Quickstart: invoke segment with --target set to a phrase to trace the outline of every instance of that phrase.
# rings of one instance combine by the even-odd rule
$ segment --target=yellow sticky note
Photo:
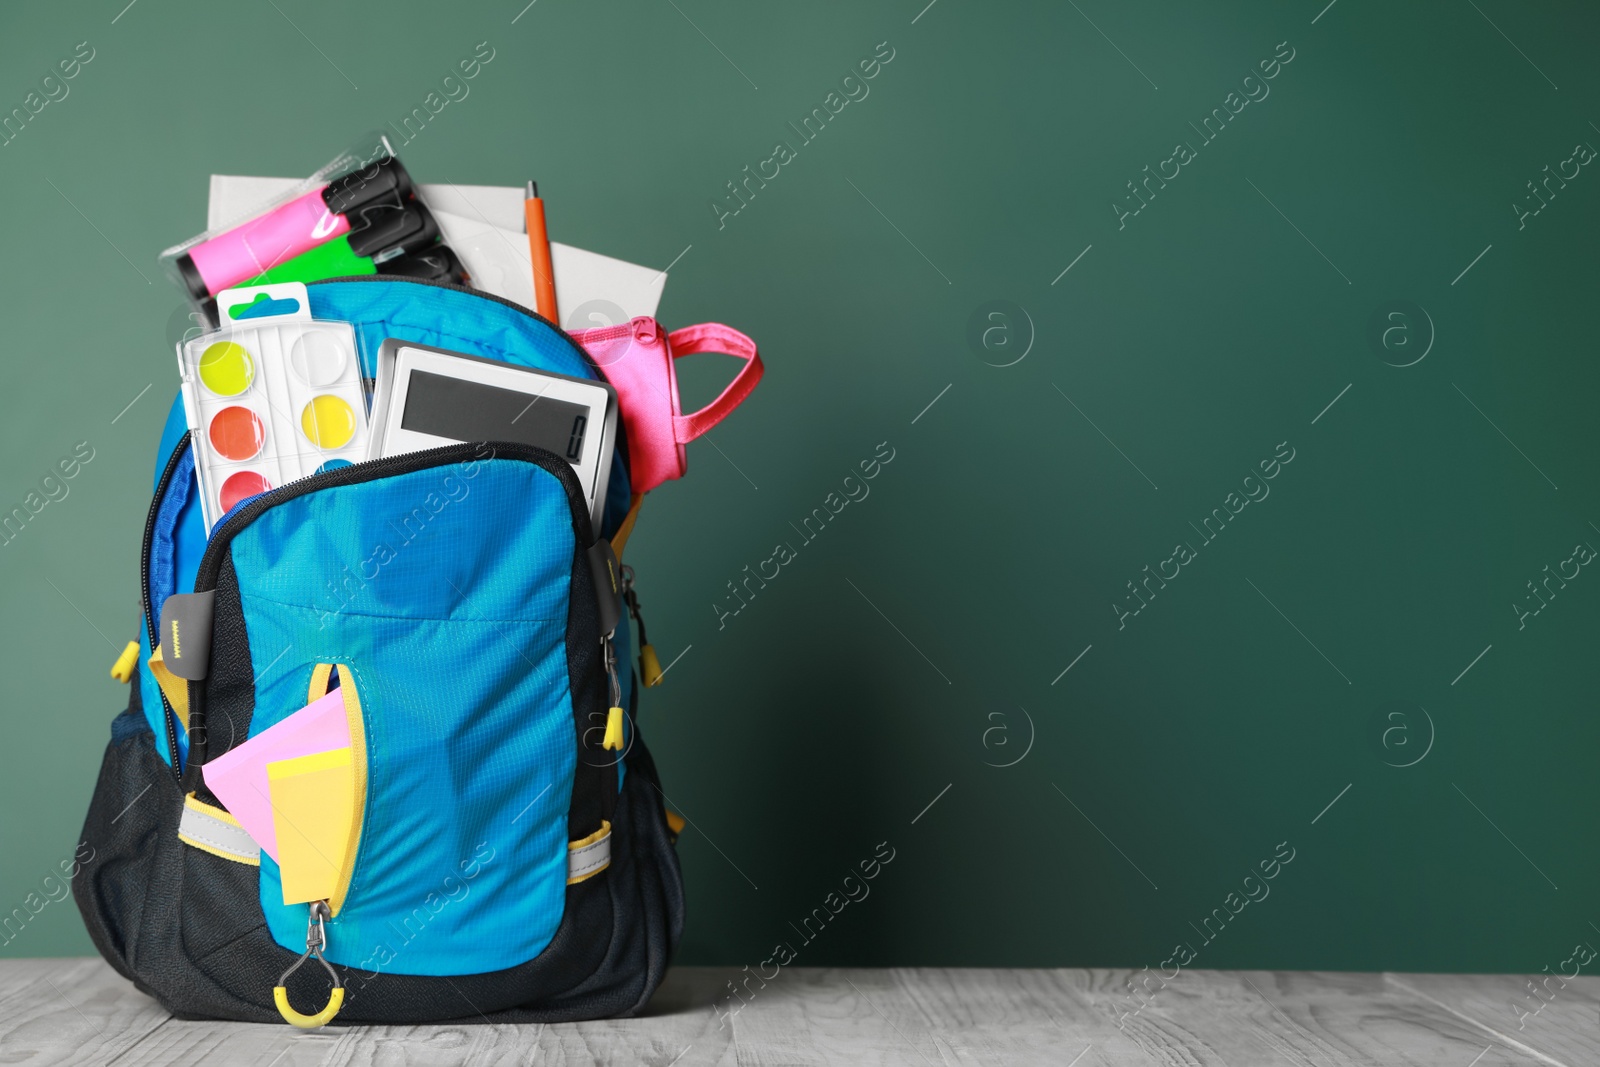
[[[285,905],[332,898],[343,866],[354,816],[355,781],[351,747],[344,747],[266,764]]]

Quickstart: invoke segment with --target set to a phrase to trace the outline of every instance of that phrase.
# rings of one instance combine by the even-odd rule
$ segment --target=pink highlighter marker
[[[347,233],[351,228],[345,216],[333,213],[324,202],[324,186],[301,196],[262,216],[192,247],[178,261],[179,269],[190,289],[203,296],[209,296],[255,276],[326,241]]]
[[[195,245],[176,258],[177,269],[194,299],[202,301],[354,229],[367,231],[380,246],[395,237],[403,242],[412,237],[426,245],[437,234],[414,220],[402,219],[413,191],[412,180],[396,158],[391,156],[343,176],[225,232]],[[371,255],[383,248],[356,248],[354,237],[351,245],[358,255]]]

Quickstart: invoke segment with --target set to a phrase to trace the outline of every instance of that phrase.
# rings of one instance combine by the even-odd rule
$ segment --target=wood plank
[[[921,968],[889,971],[839,972],[877,1010],[895,1020],[896,1029],[916,1044],[922,1056],[917,1062],[1043,1064],[1143,1062],[1139,1049],[1089,997],[1082,984],[1073,979],[1083,973],[1056,969],[953,969]],[[899,996],[885,1004],[875,1003],[890,980]],[[895,1015],[899,1000],[907,1005],[904,1015]],[[927,1033],[925,1045],[917,1034]]]
[[[99,959],[16,959],[0,961],[0,1063],[37,1065],[103,1063],[123,1055],[171,1018],[155,1001],[141,993]]]
[[[689,979],[713,987],[686,1002],[675,1000],[673,1009],[708,1013],[711,1021],[681,1063],[890,1064],[1046,1064],[1062,1067],[1081,1056],[1083,1067],[1098,1063],[1145,1063],[1149,1060],[1133,1040],[1116,1028],[1108,1010],[1099,1010],[1082,987],[1081,972],[1039,970],[929,969],[787,969],[766,985],[752,978],[747,985],[749,1000],[724,1021],[738,1003],[726,1000],[727,971],[720,982],[711,982],[709,970]]]
[[[734,1062],[831,1065],[852,1062],[871,1067],[921,1067],[937,1055],[915,1007],[890,972],[795,968],[783,970],[763,987],[758,979],[747,979],[748,1002],[717,1002],[717,1022],[707,1029],[707,1038],[721,1037],[730,1044]],[[735,1010],[726,1027],[722,1027],[722,1012]]]
[[[669,1009],[644,1019],[597,1021],[556,1026],[456,1024],[415,1026],[330,1027],[314,1033],[302,1033],[284,1025],[170,1021],[121,1060],[116,1067],[139,1067],[177,1062],[247,1064],[263,1067],[397,1067],[412,1064],[446,1067],[507,1067],[514,1064],[670,1063],[693,1043],[690,1038],[711,1021],[710,1011],[687,1011],[696,996],[708,1005],[711,982],[720,985],[726,978],[701,977],[692,969],[671,971],[657,996],[666,998]]]
[[[1405,974],[1385,975],[1390,985],[1425,998],[1444,1010],[1471,1019],[1485,1030],[1497,1047],[1519,1050],[1528,1058],[1556,1067],[1586,1067],[1600,1061],[1600,977],[1580,976],[1571,980],[1548,976]],[[1535,982],[1542,993],[1529,990],[1528,982]]]
[[[1163,1063],[1227,1064],[1267,1062],[1312,1065],[1374,1064],[1465,1067],[1476,1060],[1480,1067],[1509,1062],[1527,1063],[1525,1057],[1485,1051],[1492,1041],[1480,1026],[1442,1009],[1425,998],[1393,987],[1379,974],[1346,973],[1185,971],[1163,988],[1152,982],[1149,1006],[1124,1020],[1126,1032],[1147,1055]],[[1102,994],[1122,994],[1133,971],[1087,972]],[[1127,1010],[1127,1000],[1118,999],[1119,1010]]]
[[[244,1064],[253,1067],[509,1067],[526,1064],[638,1063],[661,1067],[782,1063],[879,1067],[1004,1064],[1094,1067],[1141,1064],[1226,1065],[1280,1063],[1324,1067],[1352,1064],[1483,1067],[1533,1063],[1569,1067],[1600,1062],[1600,977],[1557,982],[1542,1009],[1519,1020],[1511,1004],[1526,996],[1525,978],[1511,976],[1187,971],[1157,990],[1140,1011],[1127,998],[1127,983],[1141,974],[1126,970],[786,969],[770,982],[749,978],[744,1000],[728,1000],[728,982],[750,976],[727,968],[672,969],[643,1018],[544,1026],[474,1025],[332,1028],[308,1035],[284,1026],[174,1020],[98,960],[0,960],[0,1063],[63,1064],[115,1061],[117,1067],[178,1062]]]
[[[342,1042],[357,1046],[365,1040],[359,1030],[327,1030],[314,1033],[302,1033],[286,1025],[204,1021],[187,1021],[170,1018],[164,1025],[149,1034],[117,1062],[115,1067],[141,1067],[179,1063],[247,1065],[254,1067],[315,1067],[327,1062],[334,1049]]]
[[[1059,969],[1046,971],[997,971],[991,981],[1002,982],[1033,973],[1036,1003],[1029,1011],[1064,1015],[1076,1037],[1092,1039],[1094,1048],[1084,1062],[1126,1063],[1223,1064],[1266,1062],[1305,1062],[1308,1052],[1318,1064],[1344,1064],[1351,1058],[1304,1033],[1295,1021],[1278,1015],[1234,973],[1187,969],[1165,986],[1151,979],[1145,1008],[1130,996],[1130,984],[1147,978],[1146,973],[1127,969]],[[1314,1001],[1319,980],[1305,984]],[[1083,1023],[1085,1015],[1096,1021],[1093,1031]],[[1366,976],[1377,986],[1379,976]],[[1252,979],[1261,986],[1261,975]]]

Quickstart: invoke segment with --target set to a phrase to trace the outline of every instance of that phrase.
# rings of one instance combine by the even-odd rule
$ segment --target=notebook
[[[283,900],[286,905],[333,898],[350,842],[354,819],[355,778],[352,748],[345,747],[272,762],[266,764],[278,852]]]
[[[511,187],[421,183],[418,192],[438,222],[444,242],[452,248],[472,277],[473,287],[530,308],[535,306],[530,255],[525,232],[523,189]],[[622,320],[640,316],[654,317],[664,289],[667,273],[553,241],[551,251],[561,325],[569,330],[615,325],[619,308]],[[297,179],[212,174],[207,229],[222,227],[298,185]]]
[[[351,738],[342,692],[337,688],[259,734],[203,765],[202,774],[207,787],[267,854],[275,860],[281,859],[272,808],[268,764],[324,751],[350,748]]]

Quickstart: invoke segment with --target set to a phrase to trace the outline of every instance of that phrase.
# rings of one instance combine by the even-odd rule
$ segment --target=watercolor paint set
[[[305,286],[299,282],[226,290],[217,297],[221,328],[181,344],[178,350],[185,414],[191,431],[206,527],[209,531],[232,507],[254,496],[303,477],[359,462],[367,457],[369,438],[366,398],[352,326],[345,323],[312,320]]]

